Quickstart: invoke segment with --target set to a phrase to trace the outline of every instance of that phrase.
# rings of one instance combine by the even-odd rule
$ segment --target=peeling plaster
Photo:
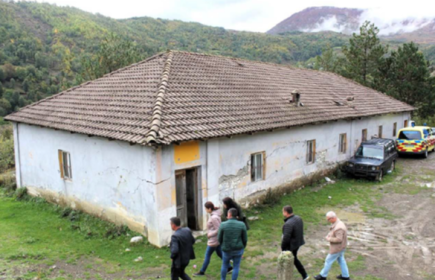
[[[249,175],[248,171],[248,167],[246,164],[246,166],[238,170],[237,174],[235,175],[224,175],[219,178],[219,196],[220,200],[228,196],[230,197],[234,197],[234,191],[242,182],[245,177]]]

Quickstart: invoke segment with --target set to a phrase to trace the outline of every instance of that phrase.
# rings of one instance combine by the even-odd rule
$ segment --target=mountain
[[[423,44],[435,44],[435,18],[414,18],[410,17],[405,19],[383,19],[378,15],[376,10],[367,10],[346,8],[328,7],[311,7],[292,15],[278,24],[267,32],[269,34],[282,34],[296,32],[312,32],[331,31],[349,35],[358,30],[362,23],[367,20],[375,24],[380,30],[380,36],[387,40],[404,41],[412,41]]]
[[[347,36],[330,32],[320,33],[301,33],[278,36],[262,33],[229,31],[222,28],[206,26],[198,23],[159,19],[144,17],[118,20],[70,7],[60,7],[46,3],[26,2],[12,2],[0,0],[0,117],[25,105],[84,82],[82,74],[86,61],[97,58],[96,54],[105,38],[113,34],[125,41],[133,42],[140,54],[140,60],[168,49],[207,53],[282,64],[295,64],[320,54],[322,49],[329,45],[337,47],[347,43]]]

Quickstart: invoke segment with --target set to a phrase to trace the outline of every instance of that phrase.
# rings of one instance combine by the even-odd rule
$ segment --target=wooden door
[[[181,221],[181,225],[182,227],[186,227],[188,223],[187,218],[188,218],[187,213],[187,208],[186,187],[186,174],[185,170],[179,170],[181,171],[176,171],[176,193],[177,213],[177,217],[179,217]]]

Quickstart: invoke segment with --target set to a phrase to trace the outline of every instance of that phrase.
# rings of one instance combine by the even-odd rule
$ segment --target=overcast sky
[[[117,19],[146,16],[157,18],[172,19],[199,22],[203,24],[222,27],[228,29],[263,32],[267,31],[281,21],[295,13],[308,7],[317,6],[329,6],[355,8],[370,9],[370,15],[380,21],[387,21],[411,18],[435,18],[435,0],[414,0],[410,1],[384,0],[366,0],[362,1],[348,0],[330,0],[326,2],[321,0],[211,0],[127,0],[118,1],[74,0],[36,0],[40,2],[56,3],[61,6],[72,6],[93,13],[97,13]]]

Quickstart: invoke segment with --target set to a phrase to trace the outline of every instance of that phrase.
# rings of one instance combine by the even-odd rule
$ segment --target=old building
[[[20,187],[28,187],[30,194],[42,196],[53,202],[70,206],[129,227],[148,236],[151,243],[161,246],[168,242],[171,232],[168,219],[178,214],[188,226],[195,230],[204,229],[206,217],[202,205],[207,199],[217,203],[225,196],[248,200],[270,188],[286,186],[296,179],[311,176],[317,172],[330,169],[350,157],[361,141],[374,135],[390,138],[409,120],[412,107],[380,93],[332,73],[309,70],[224,57],[182,52],[167,52],[109,74],[101,78],[70,89],[31,105],[7,117],[14,125],[17,181]]]

